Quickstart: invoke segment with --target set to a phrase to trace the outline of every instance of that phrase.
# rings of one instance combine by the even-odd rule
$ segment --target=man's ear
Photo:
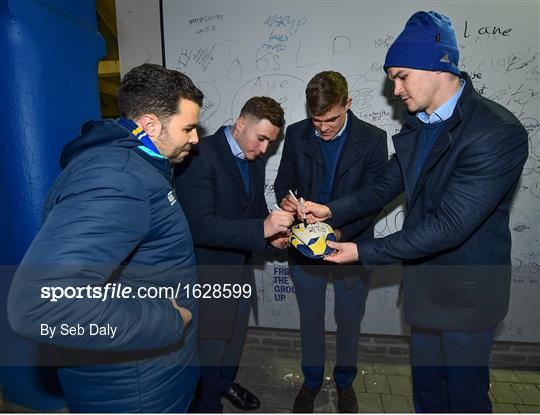
[[[154,138],[158,137],[161,132],[162,125],[159,119],[155,114],[143,114],[139,119],[139,124],[144,130],[150,138]]]
[[[245,127],[247,119],[243,116],[241,116],[237,119],[236,123],[236,127],[238,131],[243,131],[241,130]]]
[[[351,108],[352,102],[352,97],[348,97],[346,103],[345,107],[347,111],[348,110]]]

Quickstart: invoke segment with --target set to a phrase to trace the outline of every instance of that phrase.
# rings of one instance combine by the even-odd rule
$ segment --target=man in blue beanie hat
[[[476,92],[468,75],[458,70],[459,53],[453,27],[448,17],[432,12],[415,12],[388,51],[384,67],[394,86],[394,94],[400,97],[407,108],[402,131],[393,137],[395,152],[383,174],[376,182],[344,198],[331,202],[326,206],[306,201],[304,208],[310,222],[331,219],[336,226],[370,214],[390,202],[404,191],[406,195],[407,211],[402,230],[383,238],[357,243],[327,243],[338,252],[325,259],[337,263],[360,262],[366,265],[401,263],[403,267],[402,292],[406,322],[411,326],[411,359],[415,408],[419,412],[492,412],[489,396],[489,363],[496,326],[505,316],[508,309],[511,275],[511,238],[508,225],[510,207],[528,152],[527,132],[517,119],[506,109]]]

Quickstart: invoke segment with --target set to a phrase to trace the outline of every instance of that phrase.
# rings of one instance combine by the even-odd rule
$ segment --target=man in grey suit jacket
[[[526,130],[508,110],[476,92],[468,75],[458,69],[459,53],[452,24],[448,18],[435,12],[417,12],[408,21],[403,31],[388,50],[384,67],[390,80],[394,82],[394,94],[402,99],[408,111],[402,131],[393,138],[396,152],[379,180],[358,192],[324,206],[307,202],[305,208],[310,220],[327,220],[330,216],[335,223],[344,223],[377,210],[405,191],[408,209],[402,230],[383,238],[357,243],[330,244],[339,251],[326,259],[339,263],[361,261],[368,266],[401,262],[404,266],[402,283],[406,323],[411,324],[411,356],[414,401],[417,412],[492,412],[489,396],[489,362],[496,325],[504,318],[508,309],[511,273],[511,238],[508,226],[511,202],[527,157],[528,143]]]

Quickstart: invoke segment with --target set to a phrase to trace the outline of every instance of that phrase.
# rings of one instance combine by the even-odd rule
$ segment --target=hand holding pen
[[[297,209],[297,215],[305,215],[306,219],[308,223],[325,222],[332,217],[332,213],[328,206],[309,201],[304,201],[303,208]]]
[[[278,234],[287,233],[289,228],[294,222],[294,214],[278,208],[271,211],[269,215],[265,218],[263,222],[263,226],[264,238],[267,239],[273,237]]]
[[[289,242],[289,238],[291,233],[290,229],[287,229],[287,231],[281,232],[276,234],[268,239],[268,242],[274,247],[279,249],[283,249],[287,248],[290,244]],[[278,206],[274,204],[273,211],[285,212]],[[288,213],[291,214],[291,212]]]
[[[307,227],[306,214],[305,216],[304,208],[304,204],[305,202],[302,196],[299,200],[298,199],[292,191],[293,190],[289,189],[289,193],[296,203],[297,210],[298,208],[298,202],[300,206],[300,210],[302,213],[302,220],[305,227]]]
[[[304,198],[303,200],[302,196],[299,200],[293,191],[289,189],[289,194],[284,197],[280,203],[280,207],[284,210],[293,213],[297,213],[298,210],[303,211]],[[305,226],[307,226],[306,216],[302,214],[298,216],[302,218]]]
[[[282,198],[280,202],[280,206],[283,210],[296,214],[297,210],[299,206],[299,202],[292,190],[289,190],[289,194]]]

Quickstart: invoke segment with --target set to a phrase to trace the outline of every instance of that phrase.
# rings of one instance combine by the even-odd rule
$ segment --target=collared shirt
[[[236,141],[233,137],[232,134],[232,130],[233,126],[226,126],[224,130],[227,140],[228,143],[232,153],[234,156],[239,158],[245,160],[245,155]]]
[[[232,130],[233,126],[226,126],[224,130],[231,152],[235,158],[235,161],[239,169],[244,185],[247,194],[251,193],[250,192],[250,183],[248,161],[247,161],[244,153],[232,135]]]
[[[465,81],[460,79],[461,86],[460,90],[456,92],[453,97],[438,108],[429,116],[424,111],[417,114],[418,119],[424,124],[416,150],[416,178],[420,177],[422,171],[432,149],[440,134],[446,127],[446,122],[452,115],[459,99],[464,89]]]
[[[424,124],[431,124],[440,122],[449,119],[452,115],[459,99],[463,91],[466,82],[464,79],[460,79],[461,88],[459,90],[455,95],[438,108],[430,115],[428,116],[425,111],[420,112],[416,114],[417,118]]]
[[[328,141],[330,141],[334,140],[342,135],[345,130],[347,126],[348,116],[347,112],[344,124],[340,131],[330,140]],[[320,138],[320,133],[315,128],[315,135]]]

